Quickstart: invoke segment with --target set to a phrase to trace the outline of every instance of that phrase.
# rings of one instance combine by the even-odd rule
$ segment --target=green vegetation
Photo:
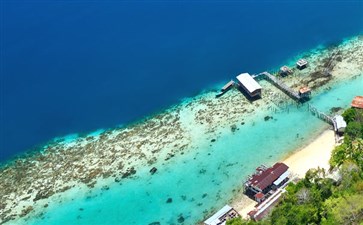
[[[227,225],[268,225],[272,224],[281,225],[320,224],[324,225],[357,224],[363,225],[363,111],[352,108],[347,110],[342,114],[347,123],[347,127],[344,136],[344,143],[334,149],[330,161],[332,174],[320,168],[310,170],[306,173],[305,178],[296,183],[290,183],[286,189],[287,193],[283,197],[281,202],[274,208],[269,217],[262,221],[257,222],[249,221],[245,221],[239,218],[227,221]]]

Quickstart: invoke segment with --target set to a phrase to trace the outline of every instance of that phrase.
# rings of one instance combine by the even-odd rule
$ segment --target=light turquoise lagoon
[[[239,128],[233,134],[230,129],[225,129],[213,144],[205,138],[200,141],[198,148],[186,154],[173,158],[163,165],[155,165],[158,169],[157,173],[151,176],[147,168],[138,171],[137,177],[123,180],[119,183],[113,183],[108,190],[94,189],[85,194],[80,191],[74,199],[50,204],[45,213],[22,222],[33,225],[98,224],[147,225],[154,222],[158,222],[162,225],[167,224],[194,224],[202,220],[213,212],[229,202],[237,191],[242,188],[242,183],[246,176],[254,171],[254,168],[261,164],[271,164],[282,158],[293,151],[305,145],[325,129],[329,125],[310,114],[307,109],[307,104],[298,107],[294,104],[290,104],[286,109],[270,114],[273,118],[265,122],[262,114],[258,114],[253,118],[244,118],[245,124],[236,126]],[[310,103],[319,109],[328,113],[332,107],[348,108],[352,99],[355,95],[363,95],[363,74],[353,79],[342,82],[320,92],[314,94]],[[166,202],[170,197],[172,202]]]

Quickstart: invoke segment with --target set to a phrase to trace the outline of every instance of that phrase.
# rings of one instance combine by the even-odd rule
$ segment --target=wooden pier
[[[312,114],[316,116],[320,119],[332,125],[335,132],[336,134],[338,131],[338,127],[336,122],[333,117],[331,117],[320,111],[309,103],[308,104],[308,109]]]
[[[216,94],[216,96],[217,98],[222,96],[223,95],[228,91],[235,86],[235,82],[232,80],[230,81],[224,85],[221,89],[219,93]]]
[[[281,90],[289,96],[295,100],[299,101],[303,100],[302,99],[298,92],[295,91],[289,87],[283,82],[271,74],[265,71],[266,72],[263,72],[253,76],[255,78],[262,76],[271,83],[275,86]]]

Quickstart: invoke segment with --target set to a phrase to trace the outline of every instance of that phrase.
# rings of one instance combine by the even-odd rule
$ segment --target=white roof
[[[236,77],[239,82],[251,93],[259,89],[263,89],[262,88],[250,75],[251,74],[246,73],[242,73]]]
[[[232,207],[228,205],[225,205],[225,206],[212,216],[208,219],[203,222],[207,225],[216,225],[220,223],[221,221],[218,219],[224,215],[232,209]]]
[[[341,115],[337,115],[335,116],[334,117],[335,122],[336,120],[337,129],[344,128],[347,126],[346,122],[345,122],[343,117]]]
[[[290,173],[288,172],[290,171],[287,171],[281,175],[277,180],[272,183],[275,185],[279,185],[282,181],[288,177]]]

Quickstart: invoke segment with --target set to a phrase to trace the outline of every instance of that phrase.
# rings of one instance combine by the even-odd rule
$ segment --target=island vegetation
[[[273,224],[280,225],[287,224],[291,225],[300,224],[320,224],[324,225],[347,224],[363,224],[363,110],[351,108],[342,113],[347,125],[344,136],[344,142],[333,150],[330,161],[330,172],[320,168],[311,169],[306,173],[305,177],[296,183],[291,182],[286,188],[287,192],[284,195],[281,201],[273,210],[267,218],[261,221],[248,221],[238,218],[227,221],[227,225],[268,225]]]

